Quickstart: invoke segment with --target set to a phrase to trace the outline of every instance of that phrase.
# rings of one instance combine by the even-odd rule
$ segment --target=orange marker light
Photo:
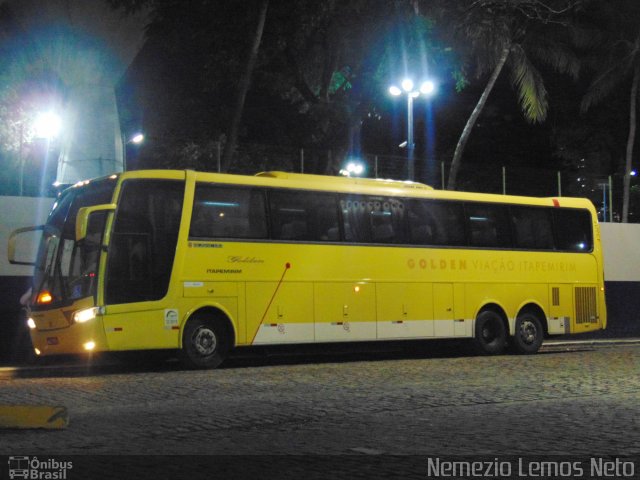
[[[39,294],[37,298],[36,303],[41,304],[47,304],[52,302],[53,298],[50,292],[46,291],[44,291]]]

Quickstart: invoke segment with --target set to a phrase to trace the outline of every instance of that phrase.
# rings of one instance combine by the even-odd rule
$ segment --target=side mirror
[[[35,265],[35,257],[42,233],[33,236],[34,232],[41,232],[45,230],[45,225],[38,225],[40,226],[27,227],[16,229],[10,235],[8,240],[7,257],[10,264],[17,265],[26,265],[31,266]],[[21,240],[20,243],[16,242],[19,236]],[[15,257],[22,257],[22,259],[18,259]],[[23,257],[29,257],[27,260]],[[28,235],[30,232],[32,235]]]
[[[75,236],[76,241],[80,241],[86,238],[90,215],[97,212],[102,212],[115,211],[116,207],[116,204],[103,204],[87,207],[83,207],[79,209],[76,217]]]

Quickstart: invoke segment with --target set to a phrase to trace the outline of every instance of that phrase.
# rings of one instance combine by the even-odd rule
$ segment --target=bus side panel
[[[434,336],[438,338],[446,338],[455,336],[454,316],[454,293],[453,284],[449,283],[437,283],[433,285],[434,311]]]
[[[602,328],[603,321],[598,312],[605,307],[598,308],[599,292],[599,286],[595,284],[590,285],[581,285],[573,287],[573,298],[575,310],[575,314],[572,319],[571,328],[571,333],[580,333],[598,330]]]
[[[132,311],[132,304],[114,305],[107,306],[107,313],[104,317],[104,327],[109,349],[114,351],[121,350],[174,348],[178,347],[180,312],[175,304],[170,308],[158,308],[157,302],[152,302],[156,304],[156,308],[151,307]]]
[[[275,282],[246,282],[247,344],[307,343],[314,342],[313,293],[313,284],[300,282],[286,282],[279,284]]]
[[[434,336],[433,308],[433,300],[432,283],[378,283],[376,287],[377,295],[377,339],[428,338]]]
[[[231,322],[236,343],[240,343],[244,341],[245,333],[240,327],[239,319],[244,317],[244,282],[217,282],[183,281],[183,295],[181,312],[181,317],[185,322],[195,312],[199,309],[207,307],[211,307],[220,311]]]
[[[559,334],[568,334],[571,330],[571,320],[573,317],[574,308],[573,303],[573,287],[569,284],[558,284],[549,286],[550,291],[549,296],[550,300],[549,307],[548,332],[550,335]]]
[[[338,282],[334,283],[315,283],[314,288],[315,303],[314,307],[315,325],[315,338],[317,342],[334,341],[374,340],[377,336],[376,313],[376,295],[375,284],[360,282]]]

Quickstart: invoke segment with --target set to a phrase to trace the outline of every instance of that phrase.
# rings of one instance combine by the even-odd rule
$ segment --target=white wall
[[[605,281],[640,281],[640,224],[604,223],[600,223],[605,267]]]
[[[39,225],[44,223],[54,201],[52,198],[43,198],[0,196],[0,276],[28,276],[32,275],[33,267],[8,264],[7,256],[7,246],[10,233],[17,228]],[[27,255],[31,252],[35,255],[35,249],[37,246],[33,241],[31,245],[23,245],[23,250],[19,251]]]

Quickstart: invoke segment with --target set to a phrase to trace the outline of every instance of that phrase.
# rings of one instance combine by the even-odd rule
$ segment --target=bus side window
[[[394,237],[394,232],[391,218],[392,214],[390,210],[388,202],[377,200],[374,202],[369,202],[370,218],[371,225],[372,241],[376,243],[393,243]]]
[[[432,245],[437,244],[436,239],[436,235],[438,228],[435,218],[428,207],[432,202],[420,200],[411,200],[407,202],[408,206],[408,212],[409,236],[408,243],[422,245]]]
[[[366,199],[362,197],[348,197],[340,201],[343,213],[343,222],[345,234],[345,240],[350,241],[364,243],[371,243],[371,238],[370,225],[368,211],[366,204]]]
[[[314,237],[317,240],[335,242],[340,241],[340,235],[338,209],[337,200],[336,196],[332,194],[328,195],[324,195],[308,194],[314,201],[314,214],[316,229]]]
[[[510,214],[513,227],[514,239],[514,246],[517,248],[549,250],[554,248],[553,233],[550,212],[548,208],[525,207],[517,206],[510,206]]]
[[[189,236],[197,238],[266,238],[266,219],[264,197],[261,190],[248,188],[236,188],[199,184],[196,188]]]
[[[273,238],[283,240],[320,241],[339,241],[339,226],[336,199],[334,195],[309,191],[299,191],[277,190],[269,191]]]
[[[376,243],[404,243],[404,205],[401,200],[392,198],[384,198],[373,202],[373,208],[370,213],[372,241]]]
[[[405,233],[406,229],[405,210],[405,205],[403,199],[390,199],[389,204],[390,202],[391,216],[393,225],[394,235],[395,240],[394,243],[406,243],[406,237]]]
[[[346,241],[353,241],[361,243],[382,243],[386,244],[401,243],[405,241],[404,235],[405,207],[402,199],[383,197],[357,197],[351,196],[340,200],[343,216],[343,223]]]
[[[434,245],[455,246],[460,246],[466,244],[464,225],[464,215],[462,202],[425,201],[425,205],[428,210],[428,214],[434,220],[431,224],[432,228],[432,241]]]
[[[310,240],[308,221],[309,220],[308,203],[304,197],[298,192],[291,192],[274,190],[269,192],[270,207],[272,226],[272,235],[274,239],[287,240]]]
[[[505,206],[495,204],[465,203],[465,211],[470,238],[470,245],[480,247],[509,247],[511,243],[509,224],[507,218],[507,210]]]
[[[593,236],[591,222],[591,216],[588,210],[568,209],[553,209],[554,224],[556,233],[556,247],[560,250],[578,252],[590,252],[593,248]]]
[[[344,234],[344,240],[348,242],[354,242],[356,238],[354,230],[350,221],[350,202],[345,199],[340,199],[340,207],[342,215],[343,228]]]

